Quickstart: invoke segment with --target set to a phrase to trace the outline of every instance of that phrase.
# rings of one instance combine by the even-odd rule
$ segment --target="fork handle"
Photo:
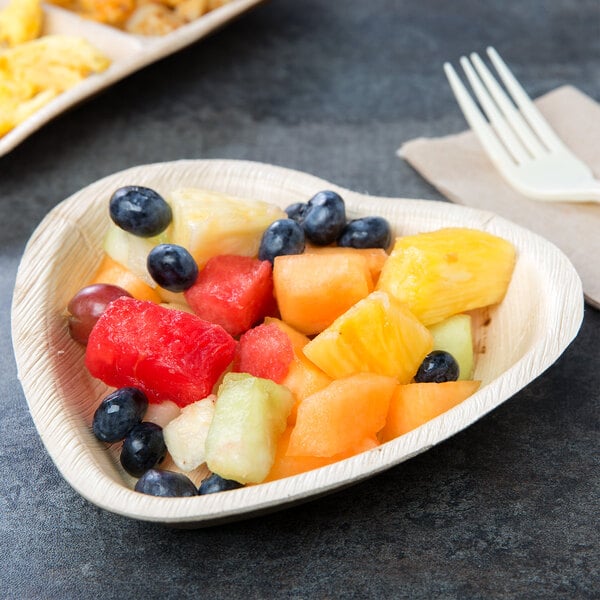
[[[595,182],[588,187],[582,187],[575,190],[570,190],[567,197],[565,191],[555,192],[546,191],[542,194],[531,194],[532,197],[537,197],[542,200],[560,202],[600,203],[600,181],[596,186]],[[528,196],[527,190],[522,191]]]
[[[579,189],[574,191],[571,195],[574,201],[585,202],[593,202],[600,203],[600,181],[599,184],[589,188],[585,188]]]

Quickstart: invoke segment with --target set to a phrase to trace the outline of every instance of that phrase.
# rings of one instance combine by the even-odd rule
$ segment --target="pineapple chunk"
[[[393,249],[383,268],[376,289],[384,291],[407,305],[422,323],[428,326],[441,321],[452,315],[500,302],[504,297],[514,269],[516,254],[514,246],[506,240],[482,231],[465,228],[446,228],[431,232],[397,238]]]
[[[218,392],[214,416],[205,442],[206,460],[208,468],[222,477],[243,483],[260,483],[267,477],[274,462],[279,438],[286,428],[288,416],[294,402],[292,394],[287,388],[270,380],[256,377],[243,373],[228,373],[224,378]]]
[[[432,349],[433,341],[431,333],[405,306],[392,299],[387,293],[379,291],[372,293],[349,309],[303,348],[304,354],[328,375],[335,379],[363,372],[367,372],[396,377],[401,384],[410,382],[424,358]]]
[[[171,235],[171,242],[185,247],[192,255],[201,269],[211,256],[223,254],[234,254],[246,256],[257,256],[260,243],[264,230],[275,220],[287,217],[286,213],[277,206],[262,201],[237,198],[217,193],[191,188],[174,190],[168,198],[173,212]]]

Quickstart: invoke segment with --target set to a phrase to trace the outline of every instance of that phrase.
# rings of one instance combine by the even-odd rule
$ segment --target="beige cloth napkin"
[[[547,203],[528,199],[510,187],[489,160],[474,133],[468,131],[455,135],[433,139],[419,138],[405,143],[397,153],[451,201],[496,213],[541,235],[559,247],[569,258],[581,277],[586,298],[590,304],[600,309],[600,204]],[[600,104],[573,87],[563,86],[539,98],[536,102],[539,109],[566,145],[591,168],[595,176],[600,179]]]

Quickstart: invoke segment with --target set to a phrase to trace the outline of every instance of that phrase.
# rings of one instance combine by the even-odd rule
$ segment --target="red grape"
[[[125,290],[115,285],[98,283],[90,285],[83,288],[70,300],[67,309],[70,314],[68,320],[70,336],[76,341],[86,346],[89,335],[96,322],[110,302],[121,296],[132,296]]]

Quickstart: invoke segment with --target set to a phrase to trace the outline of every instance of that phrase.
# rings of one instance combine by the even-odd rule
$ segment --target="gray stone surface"
[[[597,0],[418,1],[362,0],[273,0],[206,40],[143,70],[49,124],[0,161],[0,326],[0,550],[0,598],[341,598],[599,598],[599,506],[600,313],[587,307],[580,335],[552,368],[494,412],[438,447],[355,487],[269,516],[205,530],[181,531],[129,520],[100,510],[77,495],[59,475],[37,435],[16,376],[10,338],[10,302],[18,261],[28,237],[50,208],[80,188],[101,177],[133,165],[182,158],[224,157],[258,160],[306,171],[349,188],[382,195],[441,199],[440,195],[394,155],[399,144],[418,135],[444,135],[466,127],[441,71],[442,62],[494,44],[534,96],[569,82],[600,101],[600,5]]]

